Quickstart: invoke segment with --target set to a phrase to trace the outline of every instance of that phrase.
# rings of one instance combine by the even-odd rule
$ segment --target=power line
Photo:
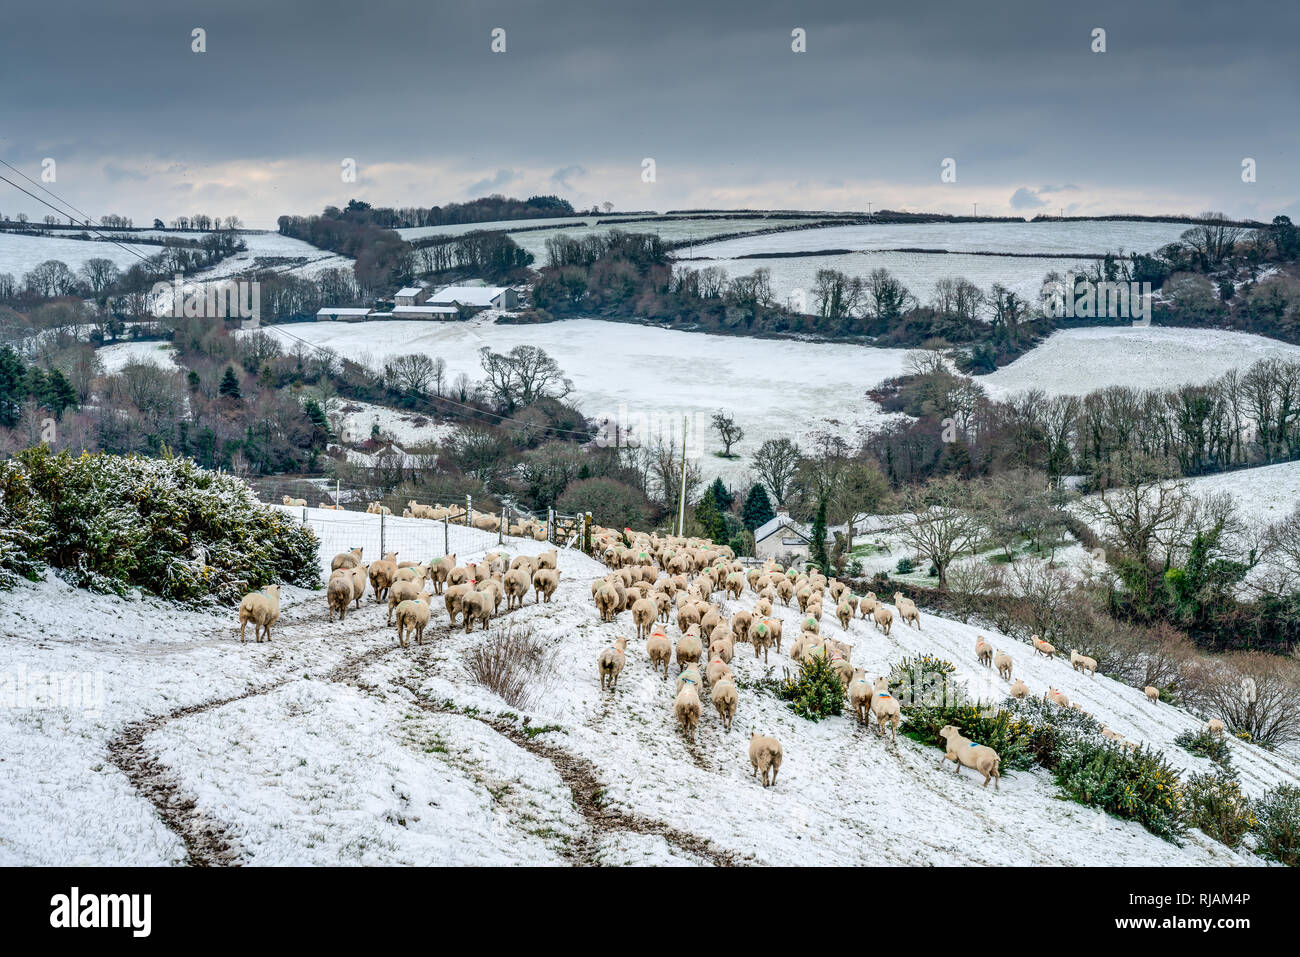
[[[97,226],[88,222],[83,225],[93,230],[103,239],[115,245],[149,265],[155,265],[150,259],[134,249],[103,233]],[[8,184],[28,196],[36,200],[57,213],[67,216],[67,212],[55,206],[43,198],[33,193],[4,176],[0,174],[0,180]],[[9,166],[8,162],[3,165]]]

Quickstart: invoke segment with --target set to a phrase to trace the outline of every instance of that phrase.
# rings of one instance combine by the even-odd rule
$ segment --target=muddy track
[[[602,799],[605,788],[593,764],[586,759],[532,738],[514,724],[484,715],[469,715],[425,698],[412,685],[404,685],[413,695],[416,704],[427,711],[471,717],[490,727],[519,747],[550,762],[570,789],[574,806],[582,815],[590,830],[588,834],[573,842],[564,855],[577,866],[599,866],[596,856],[597,837],[604,833],[627,832],[658,835],[674,848],[717,866],[743,866],[753,861],[715,846],[706,838],[680,830],[664,823],[623,811],[605,804]]]
[[[182,791],[173,771],[148,752],[144,745],[144,738],[171,721],[210,710],[244,699],[264,694],[284,684],[288,678],[274,683],[253,688],[241,694],[179,708],[171,712],[146,718],[127,725],[108,744],[108,755],[113,764],[124,773],[138,792],[153,804],[165,825],[176,834],[184,844],[187,865],[203,867],[239,865],[239,852],[221,824],[207,818],[197,807],[194,799]]]

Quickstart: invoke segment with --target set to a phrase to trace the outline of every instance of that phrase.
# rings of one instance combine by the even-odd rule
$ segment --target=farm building
[[[460,310],[455,306],[429,305],[405,305],[397,304],[393,309],[389,317],[395,319],[453,320],[460,318]]]
[[[428,290],[421,287],[404,287],[395,294],[394,301],[396,307],[405,306],[409,307],[422,305],[429,297]]]
[[[517,293],[509,287],[481,286],[449,286],[427,297],[427,304],[435,306],[458,306],[466,309],[475,310],[494,308],[507,310],[516,308],[518,303]]]
[[[810,553],[811,533],[801,525],[790,518],[788,511],[784,506],[778,506],[775,517],[755,530],[755,556],[762,560],[771,559],[787,565],[794,559],[807,559]]]
[[[319,309],[316,315],[317,321],[357,321],[365,319],[371,315],[372,309],[365,307],[340,307],[330,306]]]

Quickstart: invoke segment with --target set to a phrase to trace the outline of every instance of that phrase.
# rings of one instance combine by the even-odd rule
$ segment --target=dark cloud
[[[502,168],[496,171],[492,176],[479,180],[470,185],[469,190],[474,193],[491,193],[500,190],[517,179],[517,173],[513,170]]]
[[[280,170],[285,191],[308,181],[343,202],[337,163],[349,155],[371,170],[407,169],[405,180],[364,180],[389,200],[429,203],[456,199],[445,179],[421,178],[411,167],[462,170],[456,191],[493,187],[502,171],[535,171],[525,184],[571,189],[598,170],[627,169],[626,180],[599,185],[618,205],[670,204],[690,188],[751,192],[773,205],[798,206],[800,196],[764,192],[764,183],[795,183],[814,191],[865,180],[918,191],[936,186],[942,157],[959,157],[962,183],[1012,188],[1017,183],[1078,183],[1080,199],[1171,192],[1224,211],[1287,206],[1300,190],[1300,132],[1291,120],[1300,85],[1294,38],[1300,31],[1300,4],[1244,0],[1229,5],[1205,0],[1096,0],[1085,5],[1000,0],[996,13],[962,0],[926,4],[815,0],[796,5],[765,0],[610,2],[594,13],[589,0],[426,2],[330,0],[134,0],[129,4],[64,0],[7,6],[0,37],[0,157],[17,164],[51,156],[101,170],[148,156],[157,175],[177,163],[201,183],[206,169],[233,162]],[[655,156],[660,173],[652,195],[639,181],[640,159]],[[1238,176],[1243,155],[1258,160],[1261,180],[1246,191]],[[1106,28],[1108,53],[1090,53],[1091,29]],[[790,52],[792,28],[807,30],[807,53]],[[206,29],[207,53],[191,52],[190,30]],[[507,30],[507,53],[491,53],[491,31]],[[271,221],[282,208],[236,211]],[[80,197],[111,209],[113,197]]]
[[[1009,201],[1010,208],[1017,210],[1035,209],[1046,205],[1045,201],[1034,191],[1026,187],[1019,187],[1012,195]]]

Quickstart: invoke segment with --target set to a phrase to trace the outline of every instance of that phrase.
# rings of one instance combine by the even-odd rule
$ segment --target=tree
[[[735,500],[734,496],[722,481],[720,477],[716,477],[710,488],[714,500],[721,512],[725,513],[730,511],[733,505]]]
[[[420,395],[425,393],[436,380],[436,364],[433,358],[423,353],[412,353],[394,357],[384,368],[385,377],[390,386],[400,391]]]
[[[811,532],[810,555],[811,560],[824,575],[831,575],[830,559],[827,546],[827,532],[826,503],[824,499],[819,502]]]
[[[791,439],[783,438],[766,440],[753,456],[753,468],[760,479],[772,493],[777,503],[783,503],[801,456],[798,446]]]
[[[540,347],[529,345],[518,345],[507,354],[494,353],[486,346],[479,350],[481,365],[487,376],[486,385],[489,394],[500,408],[509,414],[522,407],[528,407],[543,398],[563,399],[573,391],[573,382],[564,376],[559,364]]]
[[[724,411],[720,410],[712,416],[712,426],[717,431],[724,446],[722,457],[727,458],[733,458],[731,450],[734,445],[744,439],[744,429],[737,425],[733,417]]]
[[[238,378],[232,366],[228,365],[225,370],[221,379],[218,392],[221,396],[237,400],[241,399],[241,391]]]
[[[86,261],[81,268],[81,273],[93,295],[98,296],[117,281],[121,272],[113,261],[105,258],[96,257]]]
[[[974,515],[965,508],[970,492],[968,484],[951,475],[931,480],[924,486],[910,488],[903,496],[903,510],[908,516],[899,529],[904,542],[932,564],[937,572],[940,589],[947,589],[947,571],[953,560],[963,552],[972,549],[978,538],[980,527]]]
[[[776,516],[764,486],[760,483],[754,483],[751,487],[742,509],[742,523],[748,531],[753,532]]]
[[[599,476],[571,483],[558,500],[556,508],[565,513],[579,513],[590,512],[594,522],[612,528],[644,528],[649,522],[650,504],[639,490],[628,484],[609,477]]]
[[[702,534],[717,544],[724,544],[727,540],[726,525],[722,514],[713,496],[712,487],[705,492],[695,508],[694,516],[701,528]]]

